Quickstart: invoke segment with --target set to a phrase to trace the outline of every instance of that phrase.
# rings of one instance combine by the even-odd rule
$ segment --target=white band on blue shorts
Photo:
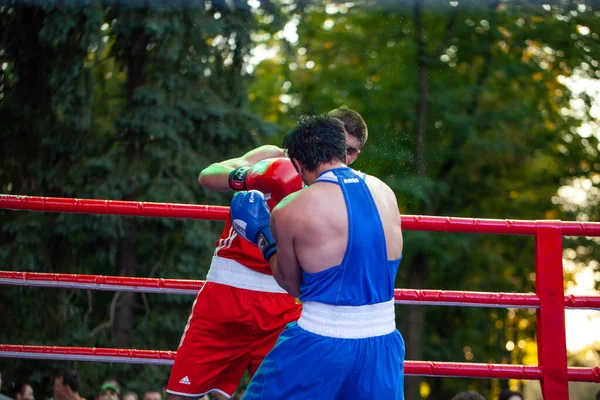
[[[307,331],[323,336],[348,339],[356,339],[387,335],[396,329],[395,319],[394,298],[386,302],[361,306],[338,306],[312,301],[303,302],[301,318],[297,321],[299,326]]]
[[[273,276],[255,271],[234,260],[216,256],[214,256],[207,276],[206,281],[222,284],[242,289],[272,293],[287,293],[284,289],[280,287]]]

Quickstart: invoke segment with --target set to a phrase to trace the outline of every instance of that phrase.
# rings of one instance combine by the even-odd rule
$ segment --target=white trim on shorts
[[[282,293],[287,294],[287,291],[280,287],[272,275],[260,273],[249,268],[234,260],[217,256],[213,256],[210,268],[206,278],[206,282],[212,282],[226,285],[242,289],[272,293]]]
[[[299,327],[313,333],[328,337],[348,339],[356,339],[387,335],[396,329],[395,318],[394,299],[384,302],[375,304],[359,306],[339,306],[311,301],[303,302],[301,316],[297,323]]]
[[[217,392],[225,396],[230,399],[231,397],[232,399],[233,394],[230,395],[223,391],[219,389],[214,388],[200,394],[191,394],[180,392],[174,391],[167,389],[166,392],[170,394],[177,395],[184,397],[194,398],[198,397],[200,398],[205,396],[211,393],[212,392]]]

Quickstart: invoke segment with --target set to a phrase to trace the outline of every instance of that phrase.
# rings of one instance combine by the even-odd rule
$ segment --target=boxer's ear
[[[294,158],[291,158],[292,163],[294,167],[300,176],[302,176],[302,170],[303,170],[302,166],[298,160]]]

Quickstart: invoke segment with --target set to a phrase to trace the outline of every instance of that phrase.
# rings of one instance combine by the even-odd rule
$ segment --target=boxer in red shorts
[[[200,398],[208,394],[215,399],[226,399],[232,396],[246,370],[252,376],[287,324],[299,319],[301,306],[278,285],[272,275],[268,264],[257,247],[237,235],[228,219],[217,244],[205,284],[198,294],[180,342],[175,362],[172,368],[167,391],[174,400],[179,399]],[[214,191],[248,190],[255,189],[264,193],[271,209],[286,196],[302,188],[302,180],[280,147],[267,145],[256,148],[240,157],[212,164],[201,172],[197,182],[204,187]],[[358,112],[340,107],[326,114],[342,121],[346,130],[347,152],[346,164],[351,164],[358,156],[368,137],[367,126]]]

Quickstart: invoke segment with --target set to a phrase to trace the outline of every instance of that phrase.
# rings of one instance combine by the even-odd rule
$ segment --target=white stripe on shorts
[[[255,271],[234,260],[216,256],[213,256],[211,266],[207,276],[206,281],[222,284],[238,288],[262,292],[275,293],[287,293],[284,289],[280,287],[273,276]]]

